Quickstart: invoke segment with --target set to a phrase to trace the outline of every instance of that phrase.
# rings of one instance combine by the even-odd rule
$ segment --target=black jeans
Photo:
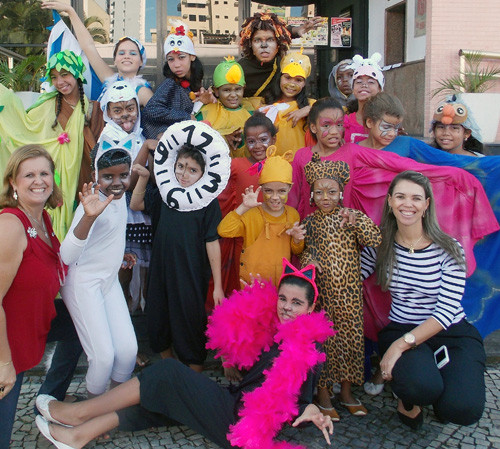
[[[393,368],[391,385],[394,392],[405,404],[424,405],[433,405],[436,414],[441,420],[463,425],[469,425],[478,421],[483,413],[485,398],[485,388],[484,375],[486,358],[482,339],[476,328],[464,319],[437,334],[416,348],[404,352]],[[392,322],[379,332],[379,343],[382,356],[393,342],[417,326],[413,324],[401,324]],[[443,345],[447,346],[450,362],[440,370],[437,368],[434,358],[434,352]]]
[[[57,342],[56,348],[52,358],[51,365],[42,384],[38,394],[48,394],[54,396],[57,400],[62,401],[70,384],[81,354],[83,350],[81,345],[71,317],[62,299],[56,299],[55,304],[57,316],[51,321],[51,328],[47,338],[47,342]],[[35,406],[35,413],[39,413],[38,412]]]

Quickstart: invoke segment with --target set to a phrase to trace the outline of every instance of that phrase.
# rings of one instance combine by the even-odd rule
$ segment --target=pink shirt
[[[344,124],[345,130],[344,139],[346,143],[357,143],[367,138],[368,136],[369,130],[364,127],[365,126],[359,124],[356,119],[356,113],[352,113],[344,116]]]
[[[312,158],[312,147],[305,147],[298,150],[292,163],[293,175],[292,179],[293,183],[288,199],[287,204],[296,209],[299,213],[301,220],[316,210],[316,205],[310,205],[310,194],[311,190],[304,173],[304,167]],[[338,156],[335,156],[336,152],[326,157],[321,157],[321,160],[338,160]]]

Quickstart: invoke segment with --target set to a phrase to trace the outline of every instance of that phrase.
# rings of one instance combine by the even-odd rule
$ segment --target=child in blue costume
[[[182,25],[172,29],[165,41],[164,50],[166,61],[162,71],[166,79],[157,89],[142,112],[142,125],[144,136],[148,139],[155,139],[174,123],[193,118],[193,100],[196,92],[200,90],[203,77],[203,67],[196,55],[192,39],[193,34]]]

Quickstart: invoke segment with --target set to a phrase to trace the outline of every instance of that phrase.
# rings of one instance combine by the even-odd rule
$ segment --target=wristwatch
[[[403,339],[411,348],[412,349],[416,348],[417,344],[416,343],[416,339],[415,335],[409,332],[403,335]]]

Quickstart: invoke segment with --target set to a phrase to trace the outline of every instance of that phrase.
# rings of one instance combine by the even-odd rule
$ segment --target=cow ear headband
[[[283,258],[283,271],[279,283],[286,277],[291,276],[297,277],[305,280],[311,284],[314,290],[314,296],[313,305],[315,305],[318,297],[318,290],[315,281],[315,277],[316,269],[314,265],[310,264],[300,270],[296,268],[285,258]]]
[[[116,141],[112,139],[105,135],[101,135],[98,146],[93,165],[95,170],[95,182],[99,181],[98,180],[98,166],[99,160],[109,152],[119,150],[126,153],[128,157],[122,159],[113,160],[114,164],[112,165],[118,165],[124,163],[131,162],[132,158],[131,153],[134,141],[134,135],[129,135],[120,141]],[[131,163],[129,163],[130,169],[131,171]],[[128,160],[130,157],[130,161]]]

